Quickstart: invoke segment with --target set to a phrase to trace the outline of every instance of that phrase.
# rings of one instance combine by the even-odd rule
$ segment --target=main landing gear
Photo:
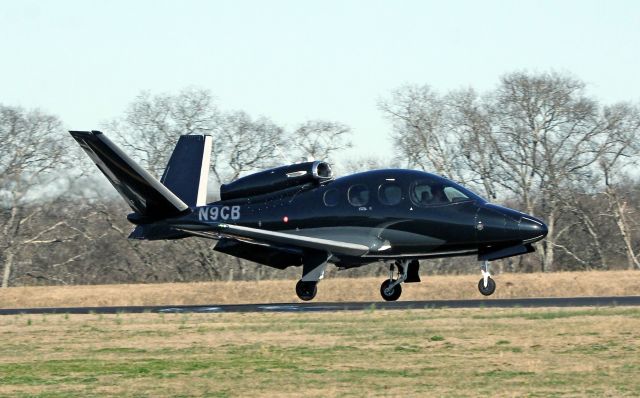
[[[382,298],[386,301],[396,301],[401,296],[402,290],[401,284],[404,283],[420,282],[419,273],[419,264],[418,260],[396,260],[395,263],[391,263],[389,267],[389,279],[386,280],[381,284],[380,291]],[[394,267],[396,267],[398,271],[398,277],[394,280]]]
[[[299,280],[296,285],[296,293],[299,298],[304,301],[310,301],[316,296],[317,292],[317,283],[319,282],[313,281],[307,281]]]
[[[489,270],[489,261],[485,260],[481,266],[482,280],[481,278],[478,284],[478,288],[481,294],[485,296],[490,296],[495,292],[496,286],[495,281],[491,278]]]
[[[317,295],[317,283],[323,278],[327,263],[327,262],[331,255],[327,252],[313,251],[309,251],[304,254],[303,259],[303,274],[301,279],[297,283],[295,288],[297,296],[304,301],[310,301]]]

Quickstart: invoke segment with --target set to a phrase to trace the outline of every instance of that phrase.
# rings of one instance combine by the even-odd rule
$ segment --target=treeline
[[[638,223],[640,184],[638,177],[640,110],[635,103],[602,104],[586,94],[584,82],[566,74],[517,72],[503,76],[493,90],[481,94],[471,89],[439,93],[424,85],[404,85],[379,101],[379,110],[389,119],[396,154],[393,160],[365,157],[336,165],[343,173],[379,167],[410,167],[434,172],[464,183],[491,200],[537,215],[549,224],[549,236],[537,245],[536,254],[496,262],[498,267],[513,272],[625,268],[640,268],[640,231]],[[299,277],[300,269],[276,270],[213,252],[215,241],[193,238],[178,241],[146,242],[126,240],[132,227],[123,216],[130,211],[66,132],[58,116],[0,104],[0,265],[3,287],[39,284],[81,284],[289,278]],[[213,134],[211,200],[216,198],[215,186],[252,171],[311,158],[331,160],[351,145],[351,128],[339,122],[322,120],[304,121],[290,131],[266,117],[254,117],[242,111],[221,111],[208,90],[188,89],[176,94],[155,95],[145,92],[136,97],[121,116],[100,127],[154,175],[160,175],[179,134]],[[423,262],[426,272],[477,272],[475,258],[456,258]],[[383,275],[384,264],[341,272],[348,276]]]

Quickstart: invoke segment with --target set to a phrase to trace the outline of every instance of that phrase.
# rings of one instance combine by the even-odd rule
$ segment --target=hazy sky
[[[353,155],[390,156],[393,152],[388,138],[389,126],[375,106],[378,99],[403,83],[427,83],[440,92],[470,86],[480,90],[492,88],[500,75],[513,70],[545,71],[551,69],[570,72],[589,83],[589,92],[606,103],[624,100],[640,101],[640,1],[328,1],[0,1],[0,104],[40,108],[61,117],[70,129],[96,129],[106,120],[118,116],[140,91],[176,92],[188,85],[211,89],[222,109],[243,109],[255,116],[264,115],[288,127],[315,117],[348,123],[355,130]]]

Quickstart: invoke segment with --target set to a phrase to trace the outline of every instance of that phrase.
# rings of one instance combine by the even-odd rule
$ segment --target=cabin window
[[[350,204],[354,206],[366,206],[369,202],[369,190],[367,186],[360,184],[354,185],[349,188],[348,195],[348,199]]]
[[[439,181],[431,180],[422,180],[413,184],[410,193],[411,201],[418,206],[431,206],[444,205],[457,202],[470,200],[468,196],[459,190],[452,186],[448,186]]]
[[[378,192],[378,196],[381,203],[385,205],[395,205],[399,203],[402,199],[402,190],[400,186],[396,183],[385,183],[380,186]]]
[[[339,201],[339,191],[336,189],[329,189],[324,193],[323,198],[324,204],[329,207],[332,207],[337,205]]]

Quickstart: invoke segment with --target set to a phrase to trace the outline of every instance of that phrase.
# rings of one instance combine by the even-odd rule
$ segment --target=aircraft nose
[[[519,224],[519,228],[522,239],[528,243],[534,242],[538,241],[542,239],[547,235],[548,231],[547,225],[541,221],[533,217],[529,216],[523,216]]]

